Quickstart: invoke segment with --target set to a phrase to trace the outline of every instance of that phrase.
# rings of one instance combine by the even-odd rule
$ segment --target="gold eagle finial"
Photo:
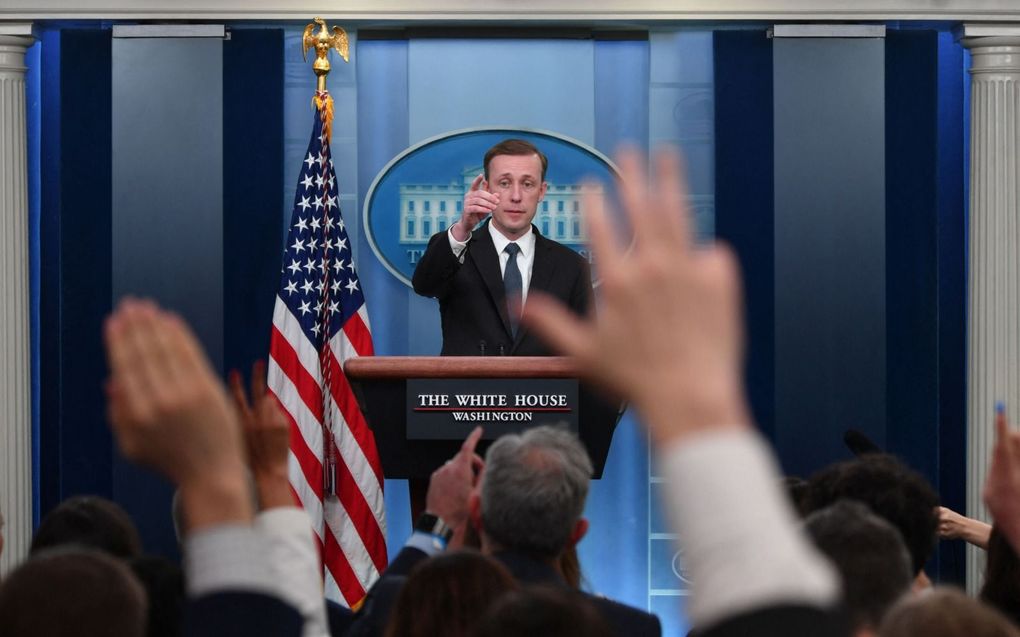
[[[313,64],[313,70],[318,79],[318,91],[324,91],[326,76],[330,71],[330,64],[328,56],[330,49],[334,49],[338,52],[345,62],[349,62],[349,40],[347,34],[342,28],[334,26],[331,33],[323,19],[317,17],[305,27],[302,39],[303,59],[307,61],[307,53],[310,49],[315,48],[316,58]],[[320,29],[315,33],[317,24]]]

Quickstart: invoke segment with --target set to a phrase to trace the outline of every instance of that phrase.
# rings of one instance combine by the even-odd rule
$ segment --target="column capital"
[[[18,22],[4,21],[0,20],[0,45],[19,46],[29,47],[34,42],[33,25],[31,22]]]
[[[962,45],[971,50],[972,60],[970,72],[974,75],[993,73],[1020,74],[1020,23],[993,24],[965,23],[956,30],[957,37]]]
[[[24,73],[27,69],[24,62],[24,55],[26,51],[35,41],[32,32],[32,23],[0,22],[0,72],[9,72]]]

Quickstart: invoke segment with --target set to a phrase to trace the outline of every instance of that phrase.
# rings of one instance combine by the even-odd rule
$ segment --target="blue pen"
[[[1005,410],[1005,406],[1003,401],[997,401],[995,404],[995,410],[997,415],[1003,415]]]

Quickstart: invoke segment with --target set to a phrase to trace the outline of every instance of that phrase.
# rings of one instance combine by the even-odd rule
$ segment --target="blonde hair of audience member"
[[[946,587],[935,589],[924,595],[906,597],[888,612],[879,629],[878,637],[956,637],[963,635],[970,637],[1020,637],[1020,632],[999,612],[987,605],[970,598],[958,589]]]

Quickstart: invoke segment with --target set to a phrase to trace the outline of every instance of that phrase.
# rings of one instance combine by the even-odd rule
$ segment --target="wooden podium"
[[[535,385],[534,380],[553,379],[570,380],[579,377],[573,359],[561,357],[494,357],[359,357],[345,362],[344,370],[364,415],[374,434],[386,478],[409,479],[412,511],[415,517],[423,510],[425,493],[431,473],[459,450],[463,437],[424,439],[408,438],[408,384],[423,380],[449,380],[455,387],[458,380],[468,384],[475,379],[487,379],[489,386],[497,387],[511,395],[522,381]],[[592,460],[595,479],[602,476],[614,430],[622,411],[621,405],[606,398],[598,391],[580,383],[577,388],[576,419],[578,433]],[[487,436],[479,443],[478,454],[483,455],[491,439]]]

